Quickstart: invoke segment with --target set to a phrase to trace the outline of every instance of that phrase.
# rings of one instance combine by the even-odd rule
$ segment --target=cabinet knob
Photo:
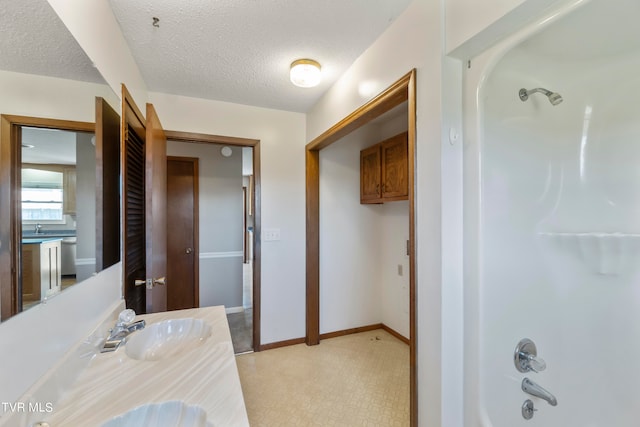
[[[191,254],[192,252],[192,248],[186,248],[185,251],[186,254]]]

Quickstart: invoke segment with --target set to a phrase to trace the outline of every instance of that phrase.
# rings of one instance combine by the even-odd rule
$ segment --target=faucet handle
[[[530,370],[537,373],[546,369],[546,363],[543,359],[532,354],[524,354],[522,355],[526,358],[528,362],[528,366]]]
[[[135,311],[131,309],[124,309],[126,310],[121,311],[118,318],[118,323],[121,324],[126,324],[131,323],[134,319],[136,315]]]
[[[546,369],[546,362],[537,356],[537,349],[534,343],[529,339],[525,338],[520,341],[517,346],[514,353],[514,363],[517,370],[523,373],[532,371],[537,373]]]

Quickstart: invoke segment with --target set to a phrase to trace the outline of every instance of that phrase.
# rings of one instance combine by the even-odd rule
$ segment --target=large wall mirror
[[[46,0],[25,0],[5,4],[0,19],[0,27],[12,36],[0,39],[0,112],[2,116],[0,134],[0,304],[2,320],[29,309],[73,286],[120,259],[119,222],[119,131],[117,113],[119,98],[108,86]]]

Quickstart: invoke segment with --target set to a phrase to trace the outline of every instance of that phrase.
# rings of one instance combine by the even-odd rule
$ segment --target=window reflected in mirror
[[[94,138],[91,133],[38,128],[22,127],[22,168],[21,172],[22,254],[22,311],[33,306],[92,275],[95,271],[95,177],[96,171]]]

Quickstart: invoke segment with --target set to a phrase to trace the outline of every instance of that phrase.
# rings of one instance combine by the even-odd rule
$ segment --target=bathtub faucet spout
[[[552,406],[557,406],[557,399],[548,391],[533,381],[528,378],[524,378],[522,382],[522,390],[527,393],[536,397],[543,399],[548,402]]]

